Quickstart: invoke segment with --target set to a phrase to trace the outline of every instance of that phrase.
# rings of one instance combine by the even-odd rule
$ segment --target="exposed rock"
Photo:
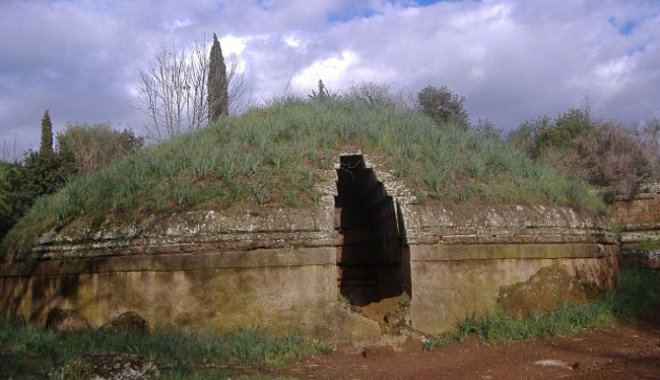
[[[136,335],[145,334],[149,332],[149,323],[136,312],[134,311],[127,311],[113,318],[101,327],[101,329],[107,329],[119,334]]]
[[[110,352],[108,353],[99,353],[84,355],[70,361],[61,367],[50,372],[47,377],[51,379],[76,379],[85,380],[89,379],[100,380],[110,379],[117,380],[136,380],[159,379],[159,372],[155,364],[136,355],[123,353]]]
[[[45,328],[66,333],[72,333],[90,329],[90,326],[86,319],[79,313],[75,310],[67,309],[54,308],[48,314]]]
[[[337,305],[336,312],[336,320],[338,324],[337,335],[334,340],[338,344],[348,344],[358,347],[371,345],[378,342],[381,336],[380,328],[378,323],[353,312],[349,308],[342,305]]]
[[[539,360],[533,363],[538,366],[553,367],[558,367],[568,369],[573,369],[573,367],[568,365],[566,362],[560,360],[552,359],[546,359],[542,360]]]

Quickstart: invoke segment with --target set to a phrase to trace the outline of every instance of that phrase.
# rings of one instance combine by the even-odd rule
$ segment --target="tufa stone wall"
[[[343,164],[338,163],[335,171],[319,173],[318,191],[322,194],[317,207],[305,209],[269,207],[259,209],[194,212],[147,218],[133,223],[110,221],[96,229],[81,223],[42,236],[33,253],[39,258],[7,257],[0,268],[0,307],[3,315],[23,315],[33,324],[43,326],[47,313],[54,307],[76,309],[96,327],[124,311],[135,310],[153,325],[170,325],[196,331],[208,329],[226,331],[244,327],[260,327],[274,333],[298,333],[306,337],[357,345],[373,344],[380,338],[380,326],[337,301],[340,294],[354,304],[378,301],[407,292],[410,296],[410,315],[412,328],[431,335],[454,328],[456,321],[466,316],[478,317],[493,312],[498,305],[517,317],[534,310],[544,311],[567,302],[579,302],[599,295],[615,286],[617,271],[617,241],[604,220],[580,215],[567,208],[510,206],[490,208],[443,207],[435,204],[420,205],[397,177],[376,162],[363,161],[363,167],[344,178],[362,178],[345,186],[357,191],[343,203],[338,176]],[[359,268],[351,286],[343,286],[348,271]],[[346,236],[354,232],[365,236],[352,240]],[[358,224],[350,214],[362,215]]]
[[[611,222],[619,232],[622,245],[622,263],[633,265],[639,265],[656,269],[660,268],[660,186],[649,186],[652,192],[635,195],[631,200],[617,199],[611,208]]]

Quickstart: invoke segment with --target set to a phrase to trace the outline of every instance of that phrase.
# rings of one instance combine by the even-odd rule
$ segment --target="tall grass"
[[[597,328],[611,326],[618,321],[634,321],[646,314],[652,306],[660,304],[660,272],[654,270],[634,268],[622,270],[617,288],[601,299],[579,305],[565,305],[545,314],[535,314],[520,320],[512,319],[499,307],[494,314],[481,318],[466,317],[458,321],[455,331],[434,337],[426,341],[425,348],[432,349],[454,340],[461,341],[471,336],[477,336],[488,342],[494,342],[512,340],[531,340],[560,334],[571,333],[587,328]]]
[[[513,150],[499,141],[449,125],[439,126],[417,111],[378,103],[372,104],[346,97],[327,99],[323,101],[288,99],[273,102],[266,108],[253,109],[240,116],[226,118],[204,129],[180,136],[156,146],[146,148],[136,154],[99,171],[73,181],[57,194],[38,201],[7,236],[4,245],[6,251],[24,251],[30,248],[39,234],[81,218],[97,224],[109,217],[137,218],[146,213],[159,213],[210,208],[222,209],[236,205],[275,205],[312,206],[319,196],[313,191],[318,169],[330,170],[340,151],[360,149],[367,153],[379,152],[388,167],[395,171],[422,200],[429,199],[441,202],[536,203],[556,203],[592,209],[599,207],[597,198],[588,194],[582,185],[528,159],[524,153]]]
[[[54,367],[60,366],[78,356],[92,352],[111,352],[134,353],[156,363],[160,368],[165,378],[207,378],[217,378],[218,374],[228,367],[240,365],[258,366],[263,365],[278,366],[293,360],[297,360],[316,352],[329,352],[329,345],[306,341],[294,335],[278,337],[268,335],[258,330],[241,330],[231,334],[221,334],[190,335],[176,330],[157,330],[149,335],[133,336],[118,334],[106,330],[88,331],[75,334],[65,334],[23,326],[18,326],[9,321],[0,324],[0,357],[8,360],[0,360],[0,378],[21,378],[33,376],[42,378],[44,372]]]

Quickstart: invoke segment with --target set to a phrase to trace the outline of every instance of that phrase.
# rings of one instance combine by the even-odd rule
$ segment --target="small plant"
[[[351,304],[349,300],[346,296],[342,294],[338,294],[337,296],[337,300],[340,304],[345,305],[349,307],[351,306]]]
[[[423,349],[429,351],[439,347],[445,346],[449,343],[454,340],[451,333],[444,333],[432,337],[426,338],[423,342]]]
[[[614,191],[610,190],[609,190],[604,193],[603,194],[603,200],[606,204],[610,205],[614,203],[616,200],[616,194]]]

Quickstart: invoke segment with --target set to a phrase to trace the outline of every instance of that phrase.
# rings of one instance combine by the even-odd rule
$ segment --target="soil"
[[[636,324],[623,324],[610,329],[594,331],[586,330],[571,336],[560,336],[528,342],[513,342],[488,345],[475,337],[459,343],[454,342],[430,351],[423,351],[421,342],[410,340],[398,347],[372,347],[362,351],[339,349],[331,355],[317,355],[278,370],[261,371],[260,375],[282,376],[304,379],[534,379],[660,379],[660,307],[649,316]]]

